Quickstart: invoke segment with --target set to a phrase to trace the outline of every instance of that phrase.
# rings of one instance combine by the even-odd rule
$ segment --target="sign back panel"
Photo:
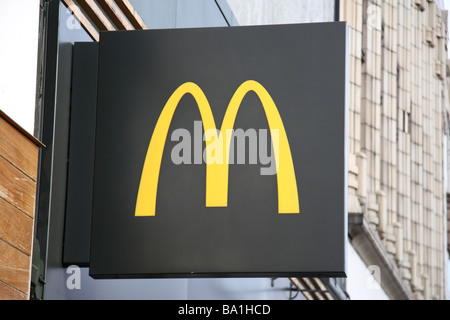
[[[102,33],[99,48],[98,93],[90,263],[90,275],[95,278],[223,277],[299,276],[346,276],[347,203],[347,27],[345,23],[318,24],[115,32]],[[243,137],[242,141],[227,133],[238,129]],[[261,174],[273,164],[276,174]]]

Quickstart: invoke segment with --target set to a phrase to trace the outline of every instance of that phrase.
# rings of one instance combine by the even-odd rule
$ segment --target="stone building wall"
[[[443,299],[445,294],[445,267],[446,199],[444,181],[444,143],[447,90],[447,47],[447,12],[440,9],[434,0],[340,0],[340,20],[348,22],[350,35],[350,54],[349,173],[349,213],[362,213],[384,247],[387,257],[400,275],[404,285],[418,299]]]

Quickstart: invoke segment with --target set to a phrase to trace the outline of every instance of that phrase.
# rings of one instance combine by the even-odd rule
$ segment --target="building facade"
[[[40,299],[318,299],[448,299],[448,207],[449,138],[450,134],[447,32],[447,12],[442,1],[422,0],[193,0],[136,0],[98,1],[40,0],[41,24],[33,27],[40,32],[36,112],[34,134],[46,147],[40,149],[34,229],[34,252],[31,282],[31,298]],[[283,279],[95,280],[90,278],[86,266],[66,266],[62,264],[64,247],[70,156],[70,137],[73,46],[74,42],[96,42],[101,31],[205,27],[226,27],[269,24],[330,22],[347,21],[349,30],[349,82],[348,227],[348,277],[344,279],[297,278]],[[0,298],[18,298],[2,290],[2,285],[12,287],[3,277],[0,268]],[[13,115],[14,120],[20,122],[20,116]],[[31,239],[26,250],[31,250]],[[81,281],[75,286],[73,279]]]
[[[446,154],[444,140],[448,134],[447,53],[447,12],[440,9],[436,1],[349,1],[341,1],[340,18],[348,22],[350,29],[350,104],[349,204],[349,215],[351,219],[359,216],[369,227],[365,231],[356,230],[352,241],[359,252],[371,264],[382,262],[392,276],[383,276],[394,281],[384,282],[382,272],[381,284],[388,292],[395,292],[404,298],[431,299],[445,299],[446,227],[446,188],[444,180],[444,158]],[[366,242],[375,242],[368,247]]]

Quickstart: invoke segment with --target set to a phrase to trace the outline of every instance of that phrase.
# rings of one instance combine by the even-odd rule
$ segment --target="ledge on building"
[[[387,251],[377,235],[369,225],[367,218],[361,213],[349,213],[349,235],[351,239],[351,243],[357,252],[368,265],[375,265],[379,267],[381,272],[380,278],[381,282],[380,284],[390,298],[396,300],[413,300],[414,296],[407,284],[404,281],[401,276],[400,272],[389,257]]]

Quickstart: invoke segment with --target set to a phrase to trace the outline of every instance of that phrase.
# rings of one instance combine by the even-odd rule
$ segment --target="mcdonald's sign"
[[[99,44],[94,180],[89,271],[93,278],[223,277],[308,276],[344,276],[346,272],[347,206],[347,25],[343,23],[224,28],[209,28],[102,33]],[[276,168],[273,175],[260,175],[265,162],[251,155],[257,148]],[[243,149],[242,159],[257,159],[250,161],[231,161]],[[188,161],[173,161],[173,154],[181,156]],[[244,135],[238,141],[237,129]],[[270,134],[262,139],[260,132]]]

